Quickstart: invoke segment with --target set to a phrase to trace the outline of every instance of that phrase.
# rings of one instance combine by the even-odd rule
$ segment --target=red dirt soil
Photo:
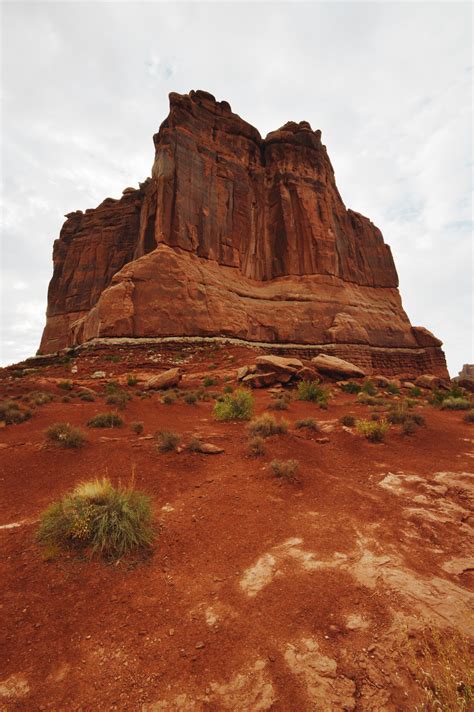
[[[414,709],[419,696],[404,653],[406,641],[428,624],[472,633],[473,594],[472,531],[472,467],[474,431],[459,412],[442,411],[427,404],[425,391],[415,408],[427,422],[408,437],[393,425],[383,444],[373,444],[338,421],[343,414],[368,418],[375,411],[333,385],[327,411],[311,403],[291,399],[288,410],[272,414],[289,420],[288,433],[267,439],[264,457],[248,456],[246,424],[218,422],[213,415],[214,399],[187,406],[181,398],[169,406],[161,402],[162,392],[140,399],[142,385],[126,386],[126,373],[142,378],[179,363],[184,375],[180,387],[184,392],[198,388],[206,375],[218,381],[206,391],[220,393],[227,380],[234,388],[236,367],[253,362],[256,350],[193,348],[170,351],[125,349],[117,350],[120,362],[107,360],[107,351],[86,351],[68,363],[46,365],[15,379],[11,368],[0,372],[1,400],[38,391],[54,393],[54,401],[33,408],[31,421],[1,429],[0,576],[2,583],[2,643],[0,647],[0,710],[207,710],[298,710],[369,710],[375,712]],[[107,474],[114,483],[133,481],[152,497],[158,533],[152,556],[110,564],[69,553],[47,561],[34,539],[41,511],[79,482]],[[88,429],[85,422],[95,414],[114,409],[104,404],[104,383],[116,379],[133,397],[121,413],[126,425],[115,429]],[[179,432],[185,445],[194,434],[225,449],[220,456],[183,452],[160,453],[149,436],[162,429]],[[83,428],[89,441],[79,450],[66,450],[45,443],[44,429],[59,421]],[[267,467],[273,458],[299,460],[298,482],[279,482]],[[82,385],[97,391],[96,402],[62,401],[69,393],[57,386],[62,379],[72,379],[74,394]],[[267,410],[273,393],[264,389],[254,391],[257,415]],[[320,433],[295,429],[295,421],[311,416],[321,424]],[[138,437],[129,427],[133,421],[144,421],[144,435]],[[106,370],[107,379],[91,379],[96,370]],[[399,397],[383,394],[389,404]]]

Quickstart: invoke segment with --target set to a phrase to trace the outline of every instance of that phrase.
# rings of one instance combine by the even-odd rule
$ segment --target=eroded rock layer
[[[305,122],[291,122],[262,139],[258,131],[232,112],[227,102],[218,102],[208,93],[199,91],[186,95],[170,94],[170,113],[154,137],[155,157],[151,176],[136,190],[127,188],[120,200],[107,199],[94,210],[70,213],[54,246],[54,274],[49,288],[47,320],[40,351],[49,352],[103,337],[225,336],[267,343],[318,345],[357,363],[363,353],[364,367],[390,371],[427,371],[447,375],[441,342],[425,329],[412,327],[401,305],[394,261],[380,231],[366,217],[345,208],[335,183],[333,169],[318,131]]]

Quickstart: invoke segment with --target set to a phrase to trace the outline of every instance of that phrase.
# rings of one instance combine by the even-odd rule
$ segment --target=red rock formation
[[[345,208],[336,186],[333,169],[318,131],[313,132],[308,122],[288,123],[262,140],[258,131],[232,112],[227,102],[217,102],[209,93],[193,90],[189,95],[170,94],[170,113],[154,137],[155,153],[152,176],[136,190],[127,188],[119,201],[108,199],[94,210],[70,214],[54,247],[54,273],[48,296],[48,318],[40,349],[43,353],[100,337],[225,336],[260,342],[314,346],[340,356],[369,369],[393,373],[398,370],[447,374],[440,343],[425,329],[412,328],[400,302],[397,275],[389,247],[385,245],[380,231],[366,217]]]

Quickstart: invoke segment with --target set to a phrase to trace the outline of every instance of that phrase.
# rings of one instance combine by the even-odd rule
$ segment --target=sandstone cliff
[[[155,157],[151,176],[136,190],[127,188],[120,200],[107,199],[94,210],[69,214],[54,248],[54,274],[49,288],[47,322],[40,348],[45,353],[100,337],[225,336],[266,343],[326,350],[376,370],[447,373],[440,341],[425,329],[412,327],[401,305],[394,261],[380,231],[366,217],[345,208],[335,183],[334,172],[319,131],[313,131],[307,122],[289,123],[262,139],[258,131],[232,112],[228,102],[218,102],[207,92],[193,91],[188,95],[170,94],[170,113],[154,137]]]

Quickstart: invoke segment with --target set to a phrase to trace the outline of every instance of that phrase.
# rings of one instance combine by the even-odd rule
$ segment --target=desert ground
[[[85,349],[75,356],[28,362],[0,370],[0,401],[11,400],[31,411],[31,419],[0,429],[0,578],[2,582],[0,668],[0,710],[11,710],[250,711],[361,710],[375,712],[424,709],[472,709],[466,691],[469,649],[474,629],[474,564],[472,558],[472,486],[474,428],[462,411],[443,409],[431,403],[433,392],[425,388],[411,398],[410,409],[426,421],[407,435],[394,423],[381,443],[370,442],[353,426],[342,425],[340,418],[349,414],[360,420],[383,417],[409,394],[377,387],[378,402],[371,406],[333,381],[323,383],[329,395],[327,407],[297,399],[295,386],[253,389],[256,417],[266,412],[288,421],[287,431],[265,439],[263,455],[248,453],[248,422],[220,422],[212,414],[217,397],[237,386],[236,369],[255,361],[256,349],[232,347]],[[41,512],[79,482],[104,476],[135,487],[152,497],[156,537],[151,552],[110,562],[82,551],[45,552],[35,539]],[[65,422],[82,429],[88,439],[82,448],[65,449],[47,441],[45,430],[53,424]],[[442,687],[446,669],[445,653],[455,670],[457,694],[464,707],[430,707],[430,694]],[[144,387],[150,376],[178,366],[183,374],[174,396]],[[124,426],[104,429],[86,427],[91,416],[116,410]],[[177,451],[159,452],[155,434],[166,429],[182,436]],[[298,461],[296,478],[276,478],[269,463],[274,459]],[[121,407],[105,404],[109,382],[130,396]],[[216,454],[189,451],[186,446],[194,436],[224,451]],[[43,405],[30,402],[29,394],[41,392],[54,397]],[[271,409],[282,392],[288,393],[287,409]],[[317,430],[295,426],[298,420],[314,418]],[[186,403],[184,394],[199,391],[197,403]],[[135,422],[143,422],[143,433],[132,431]]]

